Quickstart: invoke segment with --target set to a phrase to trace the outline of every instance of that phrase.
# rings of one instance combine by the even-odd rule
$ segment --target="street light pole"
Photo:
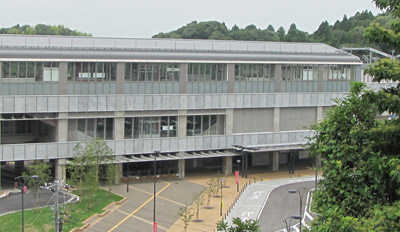
[[[223,179],[221,178],[219,179],[221,183],[220,189],[221,187],[221,199],[220,212],[220,216],[222,216],[222,212],[223,202],[223,192],[222,194],[223,188]]]
[[[301,219],[301,216],[299,215],[293,215],[289,217],[288,217],[283,221],[285,224],[287,232],[290,232],[291,228],[290,230],[292,219]],[[287,223],[287,219],[290,219],[289,224]],[[301,224],[300,225],[301,227]]]
[[[292,193],[298,193],[300,198],[300,232],[301,232],[302,228],[301,229],[302,222],[302,218],[303,214],[302,205],[304,193],[307,189],[308,188],[303,187],[302,188],[296,189],[292,189],[287,192]]]
[[[156,214],[156,175],[157,161],[156,159],[158,155],[161,152],[157,151],[154,151],[154,179],[153,196],[153,231],[155,232],[157,231]]]
[[[21,205],[22,213],[22,232],[24,232],[24,197],[25,183],[27,178],[32,178],[34,180],[38,180],[39,177],[36,175],[35,175],[31,177],[23,176],[19,176],[15,178],[19,183],[21,192],[22,206]]]
[[[237,161],[237,172],[238,174],[235,175],[237,179],[237,192],[239,192],[239,169],[240,164],[241,160],[239,159],[235,160]]]

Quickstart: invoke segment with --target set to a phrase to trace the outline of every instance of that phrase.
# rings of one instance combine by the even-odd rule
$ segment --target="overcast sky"
[[[22,0],[1,0],[0,27],[10,27],[16,24],[24,24],[35,25],[39,23],[55,25],[61,24],[67,27],[81,31],[91,33],[95,36],[140,38],[148,38],[159,32],[169,32],[187,24],[192,21],[205,21],[214,20],[225,23],[230,28],[235,24],[242,28],[252,23],[260,28],[265,28],[271,23],[276,29],[282,26],[287,30],[291,23],[296,23],[298,29],[311,33],[315,31],[323,20],[327,20],[332,25],[337,19],[342,19],[344,14],[348,16],[354,15],[358,11],[369,10],[376,14],[380,12],[370,0],[140,0]]]

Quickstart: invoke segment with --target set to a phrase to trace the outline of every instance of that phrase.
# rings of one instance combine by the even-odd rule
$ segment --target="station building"
[[[302,147],[311,133],[309,126],[323,119],[334,98],[342,97],[349,90],[351,81],[361,81],[361,63],[358,57],[321,43],[301,43],[160,39],[132,39],[87,37],[0,35],[0,98],[1,132],[0,161],[4,165],[15,161],[15,170],[22,170],[27,161],[49,159],[53,163],[55,178],[61,180],[66,178],[66,165],[73,154],[73,148],[79,142],[99,137],[105,140],[115,155],[119,176],[150,176],[151,164],[156,155],[159,174],[174,174],[184,179],[185,173],[208,169],[230,174],[238,168],[246,174],[249,168],[257,168],[274,171],[287,167],[290,162],[312,164]]]

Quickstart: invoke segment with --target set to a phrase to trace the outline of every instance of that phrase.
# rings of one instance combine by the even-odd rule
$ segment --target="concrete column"
[[[123,164],[121,163],[117,163],[119,164],[114,164],[116,165],[115,180],[115,184],[119,184],[122,177],[123,171]]]
[[[59,65],[59,79],[58,83],[59,87],[58,89],[59,95],[68,95],[68,81],[67,77],[68,71],[68,63],[66,62],[60,62]]]
[[[226,127],[225,125],[226,131],[225,129],[226,135],[230,135],[233,134],[233,125],[234,123],[233,118],[234,110],[232,109],[226,109]]]
[[[180,65],[180,71],[179,88],[179,93],[181,94],[185,94],[187,93],[186,82],[187,84],[188,70],[188,65],[187,63],[183,63],[181,64]]]
[[[235,64],[227,64],[227,76],[228,86],[227,90],[228,88],[228,93],[234,93],[235,76]]]
[[[185,177],[185,160],[183,159],[179,160],[178,161],[178,174],[180,179],[184,179]]]
[[[355,81],[360,82],[362,77],[362,67],[358,66],[356,66],[355,75]]]
[[[116,76],[117,74],[116,79],[117,83],[116,88],[116,93],[119,94],[123,94],[124,92],[124,84],[125,78],[124,80],[125,70],[125,63],[117,63]]]
[[[115,122],[115,126],[114,124],[115,132],[115,139],[117,140],[124,139],[124,112],[115,112],[115,117],[116,115]]]
[[[281,92],[282,75],[282,65],[277,64],[276,66],[275,64],[275,71],[274,75],[275,73],[274,79],[275,93],[277,93]]]
[[[183,116],[178,116],[178,137],[186,137],[187,121],[187,110],[181,110],[177,112],[179,113],[178,114]]]
[[[67,142],[68,140],[68,119],[66,119],[68,117],[68,113],[61,113],[61,111],[58,115],[59,119],[60,118],[57,122],[56,131],[56,141],[59,142]],[[63,117],[64,119],[62,119]]]
[[[2,75],[3,71],[2,70],[3,66],[3,62],[0,62],[0,95],[2,95],[2,84],[3,76]]]
[[[193,159],[193,168],[197,168],[198,166],[198,159]]]
[[[228,156],[229,157],[223,157],[223,162],[222,173],[225,175],[231,175],[232,173],[232,157]]]
[[[321,122],[323,119],[323,108],[322,106],[318,106],[317,109],[317,123]]]
[[[59,181],[66,181],[66,159],[56,159],[55,162],[55,179]]]
[[[274,112],[273,125],[273,132],[279,132],[280,130],[280,108],[274,108]]]
[[[324,65],[319,65],[318,68],[318,92],[324,92],[323,83],[324,85],[324,70],[325,72],[324,67]]]
[[[272,168],[272,171],[279,171],[279,159],[280,153],[279,151],[275,151],[271,153],[272,161],[271,159],[272,163],[271,161]]]

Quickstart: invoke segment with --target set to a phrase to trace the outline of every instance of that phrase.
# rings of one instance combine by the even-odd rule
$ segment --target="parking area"
[[[122,205],[114,207],[112,211],[106,216],[100,220],[94,222],[92,226],[86,231],[103,232],[113,231],[117,232],[132,231],[152,231],[153,227],[153,182],[135,182],[129,184],[129,192],[127,192],[127,186],[122,184],[112,190],[123,196],[127,197],[127,201]],[[200,192],[205,189],[202,185],[183,180],[168,180],[166,181],[157,181],[156,196],[156,220],[158,224],[158,231],[167,231],[175,222],[179,218],[178,213],[179,208],[187,205],[191,205],[193,201],[193,195]]]

